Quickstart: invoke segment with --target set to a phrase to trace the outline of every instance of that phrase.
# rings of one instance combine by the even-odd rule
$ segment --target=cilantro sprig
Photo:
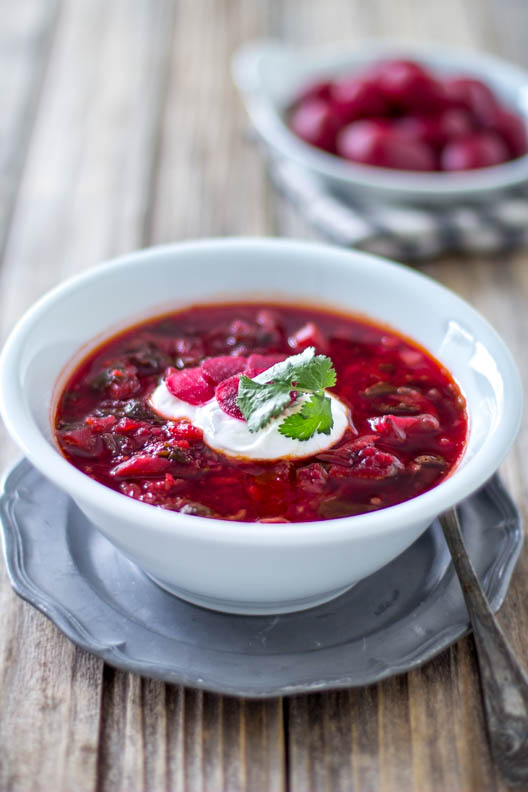
[[[333,424],[330,398],[325,394],[325,389],[334,386],[336,382],[336,375],[331,359],[324,355],[316,355],[314,347],[309,347],[302,352],[276,364],[252,379],[243,374],[240,378],[237,404],[247,422],[250,431],[255,432],[267,425],[271,419],[278,416],[292,405],[292,392],[297,400],[301,394],[308,394],[310,398],[305,400],[300,410],[286,417],[279,426],[279,433],[292,439],[308,440],[316,433],[330,434]]]

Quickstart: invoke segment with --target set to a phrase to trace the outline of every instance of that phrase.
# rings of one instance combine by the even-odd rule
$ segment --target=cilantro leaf
[[[310,365],[306,365],[298,372],[298,376],[295,383],[297,387],[312,391],[320,391],[326,388],[333,387],[336,383],[336,373],[333,367],[332,361],[329,357],[322,355],[317,355],[311,360]]]
[[[270,419],[280,414],[284,408],[291,403],[290,391],[292,390],[291,383],[277,383],[261,384],[243,374],[240,378],[237,400],[237,404],[247,422],[250,431],[255,432],[264,427]]]
[[[331,359],[323,355],[315,355],[314,347],[309,347],[302,352],[276,364],[252,379],[244,375],[240,376],[237,404],[247,422],[250,431],[255,432],[267,425],[271,419],[279,415],[292,404],[292,393],[301,394],[310,394],[310,399],[304,402],[300,410],[287,418],[281,423],[279,430],[283,435],[293,439],[306,440],[313,436],[315,432],[329,434],[333,425],[330,399],[325,395],[325,389],[336,384],[336,376]]]
[[[301,353],[290,356],[283,361],[279,362],[255,377],[253,380],[259,383],[277,383],[281,382],[286,383],[290,383],[297,380],[302,374],[307,366],[314,359],[315,351],[314,347],[308,347]]]
[[[323,394],[315,393],[304,403],[300,411],[289,416],[279,425],[279,432],[285,436],[293,439],[304,440],[308,440],[316,433],[330,434],[333,424],[333,420],[331,408],[331,402],[329,398]]]

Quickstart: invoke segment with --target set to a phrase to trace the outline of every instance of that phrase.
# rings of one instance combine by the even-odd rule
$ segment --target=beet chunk
[[[221,409],[228,415],[241,420],[245,420],[237,404],[238,388],[240,379],[240,375],[234,375],[217,386],[215,393],[217,401]]]
[[[201,366],[203,376],[206,381],[215,386],[221,382],[241,372],[245,369],[248,362],[247,358],[243,356],[218,356],[204,361]]]
[[[335,143],[335,138],[338,127],[338,121],[330,104],[322,99],[311,99],[301,102],[293,112],[290,123],[293,131],[305,142],[328,151],[333,151]]]
[[[494,117],[497,103],[492,91],[486,84],[476,79],[463,77],[446,79],[443,84],[447,101],[453,106],[464,108],[469,111],[479,124],[484,124],[491,122]]]
[[[526,153],[528,149],[528,139],[526,123],[520,116],[503,108],[498,108],[490,128],[497,132],[506,143],[512,157],[516,158]]]
[[[276,364],[285,360],[287,356],[283,354],[260,354],[256,353],[249,356],[247,363],[247,366],[243,373],[252,378],[272,367]]]
[[[109,366],[101,371],[92,379],[91,384],[95,390],[104,390],[110,398],[118,400],[128,399],[136,394],[141,388],[140,382],[137,376],[137,369],[133,365],[117,363],[118,364]]]
[[[384,451],[381,451],[373,446],[367,446],[357,452],[352,461],[351,467],[353,476],[361,478],[374,479],[382,479],[394,476],[402,470],[404,466],[400,460],[394,455]]]
[[[409,435],[427,432],[438,431],[440,427],[439,421],[435,416],[428,414],[424,414],[413,416],[391,415],[386,413],[386,415],[370,418],[368,421],[372,430],[393,439],[404,440]]]
[[[443,103],[444,93],[443,86],[423,67],[419,64],[411,61],[400,60],[382,62],[373,68],[373,74],[387,102],[397,108],[410,111],[429,112],[440,109]]]
[[[146,454],[138,454],[117,465],[110,471],[110,475],[117,478],[127,478],[139,476],[144,476],[159,475],[167,471],[171,464],[168,458],[153,456]]]
[[[318,459],[331,463],[328,473],[330,478],[347,478],[352,477],[370,479],[384,479],[395,475],[405,468],[402,463],[395,455],[378,449],[374,444],[378,439],[377,435],[364,435],[337,448],[318,454]]]
[[[328,475],[324,467],[319,463],[313,463],[302,467],[297,470],[296,477],[298,486],[307,492],[320,493],[325,490]]]
[[[351,123],[340,132],[337,139],[337,149],[339,154],[348,160],[365,164],[388,168],[421,171],[430,171],[435,169],[436,165],[434,153],[431,147],[425,142],[418,140],[411,140],[401,135],[385,121],[364,120]]]
[[[337,116],[345,123],[366,117],[379,116],[384,115],[386,108],[386,101],[379,86],[375,80],[365,77],[352,77],[339,80],[333,84],[330,94],[333,107]]]
[[[435,114],[408,115],[396,120],[393,127],[398,136],[415,142],[419,141],[436,146],[442,146],[451,140],[466,136],[474,131],[474,124],[471,116],[467,110],[455,107],[447,109]]]
[[[318,352],[323,353],[327,353],[328,349],[328,343],[326,338],[323,334],[318,326],[313,322],[308,322],[296,331],[288,340],[289,346],[295,351],[301,351],[311,346],[315,347]]]
[[[78,457],[95,458],[101,456],[104,450],[104,445],[100,435],[95,433],[89,426],[78,426],[58,431],[57,436],[61,446],[66,452]]]
[[[196,367],[187,369],[179,370],[172,368],[167,369],[166,382],[168,390],[176,397],[192,405],[202,405],[209,401],[214,395],[214,390],[212,386],[204,377],[201,368]]]
[[[441,168],[446,171],[458,171],[481,168],[499,164],[509,159],[509,154],[505,143],[498,135],[488,132],[482,132],[451,142],[444,147],[441,156]]]

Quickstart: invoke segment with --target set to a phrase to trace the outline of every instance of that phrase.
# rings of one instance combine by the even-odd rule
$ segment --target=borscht
[[[463,454],[468,427],[465,400],[449,372],[422,347],[391,329],[362,318],[307,307],[244,303],[240,304],[195,306],[150,320],[119,333],[92,351],[77,368],[60,394],[55,419],[57,443],[69,462],[96,481],[138,501],[181,513],[230,520],[271,523],[325,520],[370,512],[406,501],[434,487],[449,475]]]

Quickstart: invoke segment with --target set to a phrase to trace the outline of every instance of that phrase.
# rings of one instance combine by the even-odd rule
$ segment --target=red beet
[[[505,109],[505,108],[497,108],[493,122],[490,127],[500,135],[506,143],[513,158],[521,156],[527,152],[528,148],[528,141],[526,121],[518,115]]]
[[[118,420],[115,416],[110,415],[104,416],[97,416],[89,415],[85,420],[86,425],[95,433],[109,432]]]
[[[318,493],[324,491],[327,482],[328,476],[327,472],[321,463],[313,463],[300,468],[297,470],[296,479],[297,485],[308,492]]]
[[[126,417],[121,418],[117,424],[114,431],[120,434],[130,434],[137,431],[139,429],[144,428],[148,431],[151,429],[148,423],[131,419],[125,416]]]
[[[362,77],[353,77],[340,80],[333,84],[330,94],[331,102],[336,114],[342,122],[347,123],[360,118],[384,115],[387,105],[379,86],[374,80]]]
[[[328,342],[318,326],[312,322],[308,322],[300,328],[288,339],[288,343],[292,350],[299,352],[308,347],[312,346],[316,348],[317,352],[326,354],[328,350]]]
[[[398,109],[422,112],[429,112],[441,109],[444,103],[442,86],[424,67],[411,61],[401,60],[395,60],[381,63],[374,67],[373,72],[382,93],[388,102]]]
[[[166,384],[169,391],[176,397],[193,405],[202,405],[214,397],[214,389],[203,377],[201,368],[196,367],[180,370],[169,368],[166,378]]]
[[[240,356],[218,356],[220,357],[209,358],[202,363],[201,368],[204,379],[212,385],[216,385],[234,375],[243,371],[246,367],[248,361],[246,357]]]
[[[409,114],[395,120],[393,124],[394,132],[400,137],[413,142],[430,142],[431,134],[431,124],[432,120],[430,116],[419,115],[415,114]]]
[[[58,431],[58,437],[63,448],[69,453],[75,456],[91,458],[96,458],[100,456],[104,450],[104,446],[100,435],[94,433],[89,426],[82,426],[65,430]]]
[[[395,136],[391,136],[385,142],[380,165],[389,168],[418,171],[431,171],[436,169],[436,163],[434,153],[430,146],[425,143],[411,143],[402,140]]]
[[[438,430],[440,426],[438,419],[434,416],[429,414],[424,414],[413,416],[392,415],[388,414],[369,419],[369,424],[372,430],[381,435],[394,439],[405,440],[407,436],[417,433],[429,432]]]
[[[420,141],[413,141],[400,136],[385,123],[378,121],[357,121],[344,128],[338,136],[337,149],[342,156],[352,161],[389,168],[420,171],[427,171],[434,170],[436,164],[433,150],[428,144]]]
[[[364,443],[356,449],[349,448],[349,453],[339,456],[339,450],[319,455],[319,458],[332,462],[328,472],[330,478],[346,478],[351,477],[378,480],[392,477],[402,470],[404,466],[398,458],[392,454],[378,449],[372,444]]]
[[[451,140],[471,134],[475,128],[468,110],[460,108],[450,108],[439,113],[426,115],[406,115],[394,122],[394,131],[400,136],[412,141],[421,141],[436,146],[442,146]]]
[[[497,103],[493,93],[489,87],[481,81],[473,78],[458,77],[445,80],[443,85],[447,101],[454,106],[464,108],[469,111],[476,121],[481,124],[486,124],[491,122],[495,115]]]
[[[469,112],[462,108],[449,108],[441,113],[438,118],[438,124],[435,142],[441,145],[451,140],[468,135],[474,130],[474,124],[472,118]]]
[[[258,354],[256,353],[249,356],[244,374],[251,378],[256,376],[276,364],[285,360],[286,355],[282,354]]]
[[[340,155],[353,161],[371,164],[378,164],[379,153],[387,135],[389,126],[386,120],[362,120],[350,124],[341,130],[337,139],[337,150]]]
[[[491,166],[501,163],[509,159],[509,153],[505,142],[495,134],[490,132],[480,132],[450,143],[445,146],[441,154],[441,169],[447,171],[460,171]]]
[[[127,478],[137,476],[145,476],[156,475],[166,472],[170,466],[170,460],[164,457],[152,456],[145,454],[139,454],[123,462],[114,467],[110,472],[111,476],[119,478]]]
[[[339,123],[329,103],[320,99],[310,99],[300,103],[293,111],[290,122],[291,128],[301,139],[310,144],[329,151],[334,149],[336,135]]]
[[[175,422],[167,424],[167,433],[173,438],[177,440],[185,440],[189,442],[197,442],[203,440],[203,434],[202,430],[185,420],[179,420]]]
[[[228,415],[237,419],[244,420],[243,416],[236,402],[238,394],[240,375],[234,375],[218,385],[215,391],[215,395],[220,408]]]
[[[404,467],[400,460],[395,456],[387,452],[382,451],[372,446],[367,446],[359,451],[352,464],[352,475],[363,478],[369,478],[374,479],[387,478],[397,474]]]

